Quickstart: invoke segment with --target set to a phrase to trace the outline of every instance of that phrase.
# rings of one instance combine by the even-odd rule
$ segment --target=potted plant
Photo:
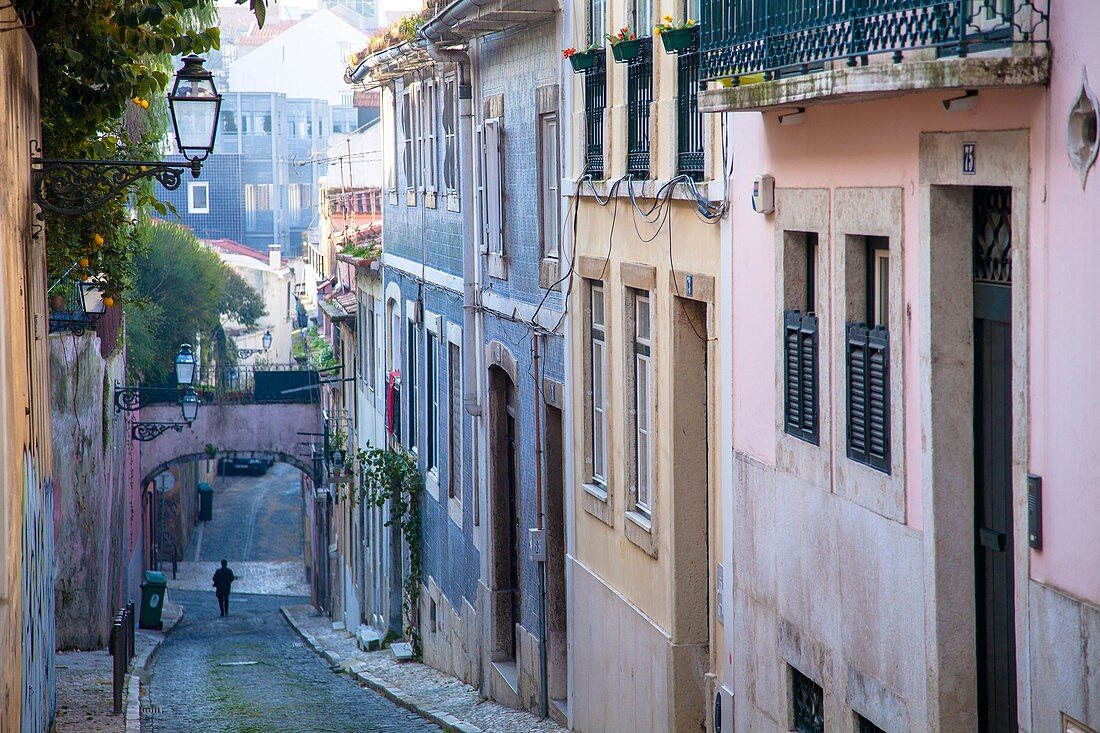
[[[563,57],[569,61],[575,74],[580,73],[594,67],[598,61],[599,55],[603,49],[597,44],[593,44],[581,52],[572,47],[562,50]]]
[[[666,53],[671,54],[678,54],[693,50],[696,46],[696,40],[698,32],[698,24],[693,18],[687,18],[678,22],[670,15],[665,15],[660,22],[654,29],[654,34],[661,37]]]
[[[625,26],[619,29],[618,34],[607,34],[607,38],[611,45],[613,56],[615,61],[621,63],[625,63],[638,57],[641,52],[641,43],[636,33],[629,26]]]

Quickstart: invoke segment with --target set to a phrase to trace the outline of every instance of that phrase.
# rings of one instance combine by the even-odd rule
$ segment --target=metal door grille
[[[797,733],[824,733],[823,702],[823,691],[821,687],[808,677],[792,667],[791,669],[792,677],[793,730]]]
[[[639,39],[640,49],[639,55],[627,63],[627,74],[628,96],[627,104],[628,126],[628,141],[627,172],[637,177],[648,178],[650,170],[650,107],[652,100],[652,69],[653,63],[652,42],[650,38]]]
[[[999,187],[978,187],[974,189],[973,204],[974,229],[973,246],[974,281],[1002,285],[1011,285],[1012,279],[1011,264],[1011,189]]]
[[[677,66],[678,95],[677,100],[677,127],[678,149],[677,170],[679,174],[687,175],[696,180],[702,180],[704,176],[704,141],[703,118],[698,109],[698,93],[702,85],[699,72],[699,56],[696,45],[690,53],[683,53],[678,57]]]
[[[602,53],[597,55],[596,65],[584,72],[586,145],[585,156],[585,173],[596,179],[602,179],[604,175],[604,112],[606,105],[606,78],[605,57]]]

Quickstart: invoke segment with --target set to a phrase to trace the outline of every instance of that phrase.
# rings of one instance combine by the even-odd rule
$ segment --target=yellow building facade
[[[722,128],[695,109],[697,55],[692,46],[681,54],[667,53],[653,27],[667,13],[675,23],[685,18],[680,2],[590,2],[574,5],[572,44],[582,51],[594,42],[605,46],[593,67],[573,75],[571,130],[572,191],[567,190],[566,230],[573,233],[573,268],[569,288],[569,377],[572,452],[571,481],[573,540],[569,557],[571,674],[570,719],[576,731],[694,731],[708,724],[714,694],[715,640],[720,638],[719,584],[721,575],[720,406],[728,387],[719,376],[719,325],[723,305],[717,297],[724,201]],[[645,39],[617,50],[634,59],[619,62],[603,34],[626,27]]]

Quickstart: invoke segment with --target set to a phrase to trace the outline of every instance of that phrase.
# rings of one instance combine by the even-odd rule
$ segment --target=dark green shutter
[[[815,445],[819,444],[818,397],[818,320],[815,314],[803,314],[795,309],[784,313],[785,432]]]
[[[889,348],[889,333],[884,327],[868,328],[864,323],[849,323],[846,330],[848,411],[847,456],[853,460],[867,465],[890,474]]]

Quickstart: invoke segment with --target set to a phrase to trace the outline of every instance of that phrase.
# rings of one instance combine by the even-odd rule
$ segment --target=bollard
[[[128,661],[125,657],[124,642],[124,632],[121,619],[117,615],[112,624],[110,643],[111,652],[113,659],[113,683],[112,687],[113,695],[113,711],[115,715],[122,715],[123,688],[125,681],[125,669]]]
[[[135,617],[135,605],[132,600],[128,602],[126,609],[128,615],[127,628],[127,635],[129,640],[130,656],[131,661],[136,656]]]

